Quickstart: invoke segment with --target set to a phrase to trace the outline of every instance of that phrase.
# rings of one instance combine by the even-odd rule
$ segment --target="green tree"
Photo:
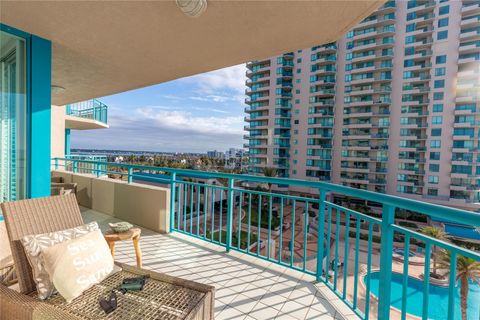
[[[264,168],[263,169],[263,175],[266,177],[277,177],[278,173],[277,169],[275,168],[270,167],[266,167]],[[270,194],[272,191],[272,183],[268,183],[269,189]]]
[[[447,241],[448,237],[444,230],[441,229],[436,227],[430,226],[426,226],[420,230],[423,234],[429,237],[442,241]],[[437,246],[433,246],[433,274],[436,275],[437,267]],[[427,259],[427,257],[424,258]]]
[[[462,320],[467,320],[467,308],[469,288],[469,281],[473,281],[480,285],[480,261],[477,261],[471,258],[460,255],[457,256],[456,271],[456,282],[460,281],[460,290],[461,310]],[[440,263],[439,264],[442,269],[450,270],[451,260],[451,251],[443,251],[441,255]]]

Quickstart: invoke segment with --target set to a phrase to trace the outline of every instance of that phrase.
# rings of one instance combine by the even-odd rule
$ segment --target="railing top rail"
[[[208,178],[221,178],[262,183],[269,183],[277,185],[285,185],[305,187],[315,189],[319,189],[358,198],[391,206],[424,214],[431,217],[441,219],[454,220],[459,223],[480,227],[480,213],[429,203],[412,199],[402,198],[397,196],[378,193],[366,190],[357,189],[349,187],[321,181],[311,181],[295,179],[258,176],[215,172],[201,171],[196,170],[137,165],[86,160],[81,160],[65,158],[53,158],[53,160],[66,161],[74,161],[84,163],[108,165],[114,167],[143,170],[148,170],[171,173],[175,173],[181,175]]]

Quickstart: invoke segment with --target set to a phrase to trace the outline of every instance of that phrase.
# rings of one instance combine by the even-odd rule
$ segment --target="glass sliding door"
[[[21,199],[26,197],[27,177],[27,100],[26,43],[24,39],[2,31],[0,31],[0,202]]]

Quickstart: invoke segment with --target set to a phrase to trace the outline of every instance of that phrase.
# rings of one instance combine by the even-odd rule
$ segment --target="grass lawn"
[[[264,206],[261,211],[261,220],[260,224],[262,228],[268,229],[268,223],[269,213],[268,206]],[[251,209],[251,217],[250,221],[252,226],[257,227],[258,225],[258,207],[256,206],[252,206]],[[278,227],[280,227],[280,220],[277,216],[276,218],[272,212],[271,223],[271,228],[274,229]],[[242,222],[248,224],[248,206],[244,206],[243,209],[246,213],[244,219],[243,217]]]
[[[248,232],[242,230],[240,234],[240,248],[243,249],[247,249],[248,241]],[[238,231],[233,231],[232,236],[232,241],[231,245],[235,247],[239,246],[238,245]],[[255,233],[251,233],[250,236],[250,245],[256,242],[259,236]],[[216,241],[220,241],[220,232],[216,230],[213,234],[213,239]],[[222,243],[226,243],[227,235],[226,231],[222,230],[221,232],[222,238]],[[211,232],[207,230],[207,238],[211,240]]]

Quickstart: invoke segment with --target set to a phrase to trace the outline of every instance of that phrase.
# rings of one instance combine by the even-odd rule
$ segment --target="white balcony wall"
[[[116,180],[103,177],[99,178],[90,174],[75,174],[63,171],[52,171],[52,176],[64,178],[65,182],[77,183],[77,200],[81,206],[105,213],[111,216],[146,228],[158,232],[165,233],[169,233],[170,213],[170,191],[168,188],[134,183],[129,184],[124,181]]]

